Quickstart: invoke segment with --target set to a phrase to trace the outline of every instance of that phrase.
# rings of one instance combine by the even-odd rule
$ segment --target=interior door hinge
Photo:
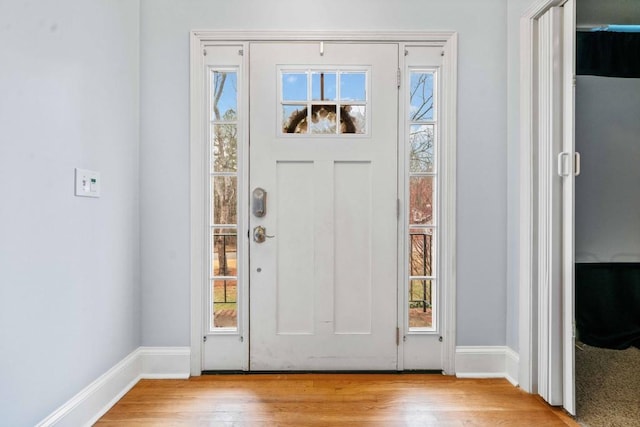
[[[398,326],[396,329],[396,345],[399,346],[400,340],[400,329]]]
[[[207,340],[207,336],[205,336],[207,335],[203,336],[203,342],[206,342]]]
[[[397,219],[401,218],[400,217],[400,200],[398,197],[397,202]]]
[[[207,54],[206,48],[205,50],[204,47],[202,52],[203,56],[206,56]]]
[[[401,84],[401,71],[399,67],[397,70],[397,88],[400,88]]]

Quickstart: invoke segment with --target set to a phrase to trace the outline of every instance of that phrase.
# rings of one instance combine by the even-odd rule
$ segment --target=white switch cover
[[[75,196],[92,197],[100,197],[100,173],[95,171],[94,171],[77,168],[75,170]]]

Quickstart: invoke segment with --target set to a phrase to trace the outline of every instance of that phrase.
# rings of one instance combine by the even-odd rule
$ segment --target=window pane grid
[[[409,116],[409,120],[415,122],[422,122],[432,120],[436,117],[436,105],[435,98],[436,74],[434,69],[412,69],[410,72],[410,83]]]
[[[437,274],[437,237],[438,233],[437,218],[438,208],[437,137],[438,133],[436,109],[435,70],[411,69],[409,75],[409,92],[407,120],[408,128],[407,142],[409,154],[407,175],[408,187],[408,216],[407,220],[409,244],[409,253],[407,282],[408,326],[410,332],[432,332],[436,330],[437,306],[436,292]]]
[[[209,306],[210,332],[224,332],[237,331],[238,323],[238,179],[237,160],[239,122],[238,111],[237,71],[229,69],[212,70],[211,89],[210,162],[210,230],[209,237],[210,241],[209,260],[210,267]]]
[[[330,69],[322,70],[309,68],[296,70],[281,70],[280,86],[280,94],[281,134],[300,134],[317,136],[343,134],[367,134],[368,90],[368,72],[364,70],[352,70]]]
[[[421,278],[419,279],[411,279],[409,282],[409,302],[408,300],[410,330],[415,331],[431,331],[435,330],[434,313],[434,303],[436,300],[436,281],[428,278]]]
[[[211,121],[232,121],[237,120],[238,110],[237,72],[231,69],[217,69],[211,71]]]

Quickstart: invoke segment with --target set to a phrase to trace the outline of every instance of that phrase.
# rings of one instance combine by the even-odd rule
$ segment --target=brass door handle
[[[266,239],[267,238],[272,238],[276,236],[266,234],[266,228],[262,226],[256,226],[253,231],[253,240],[257,243],[263,243]]]

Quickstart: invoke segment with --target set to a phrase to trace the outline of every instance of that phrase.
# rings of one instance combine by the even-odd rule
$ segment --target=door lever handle
[[[253,240],[257,243],[263,243],[266,239],[267,238],[273,238],[276,236],[272,235],[267,235],[266,232],[266,228],[262,226],[256,226],[253,231]]]

